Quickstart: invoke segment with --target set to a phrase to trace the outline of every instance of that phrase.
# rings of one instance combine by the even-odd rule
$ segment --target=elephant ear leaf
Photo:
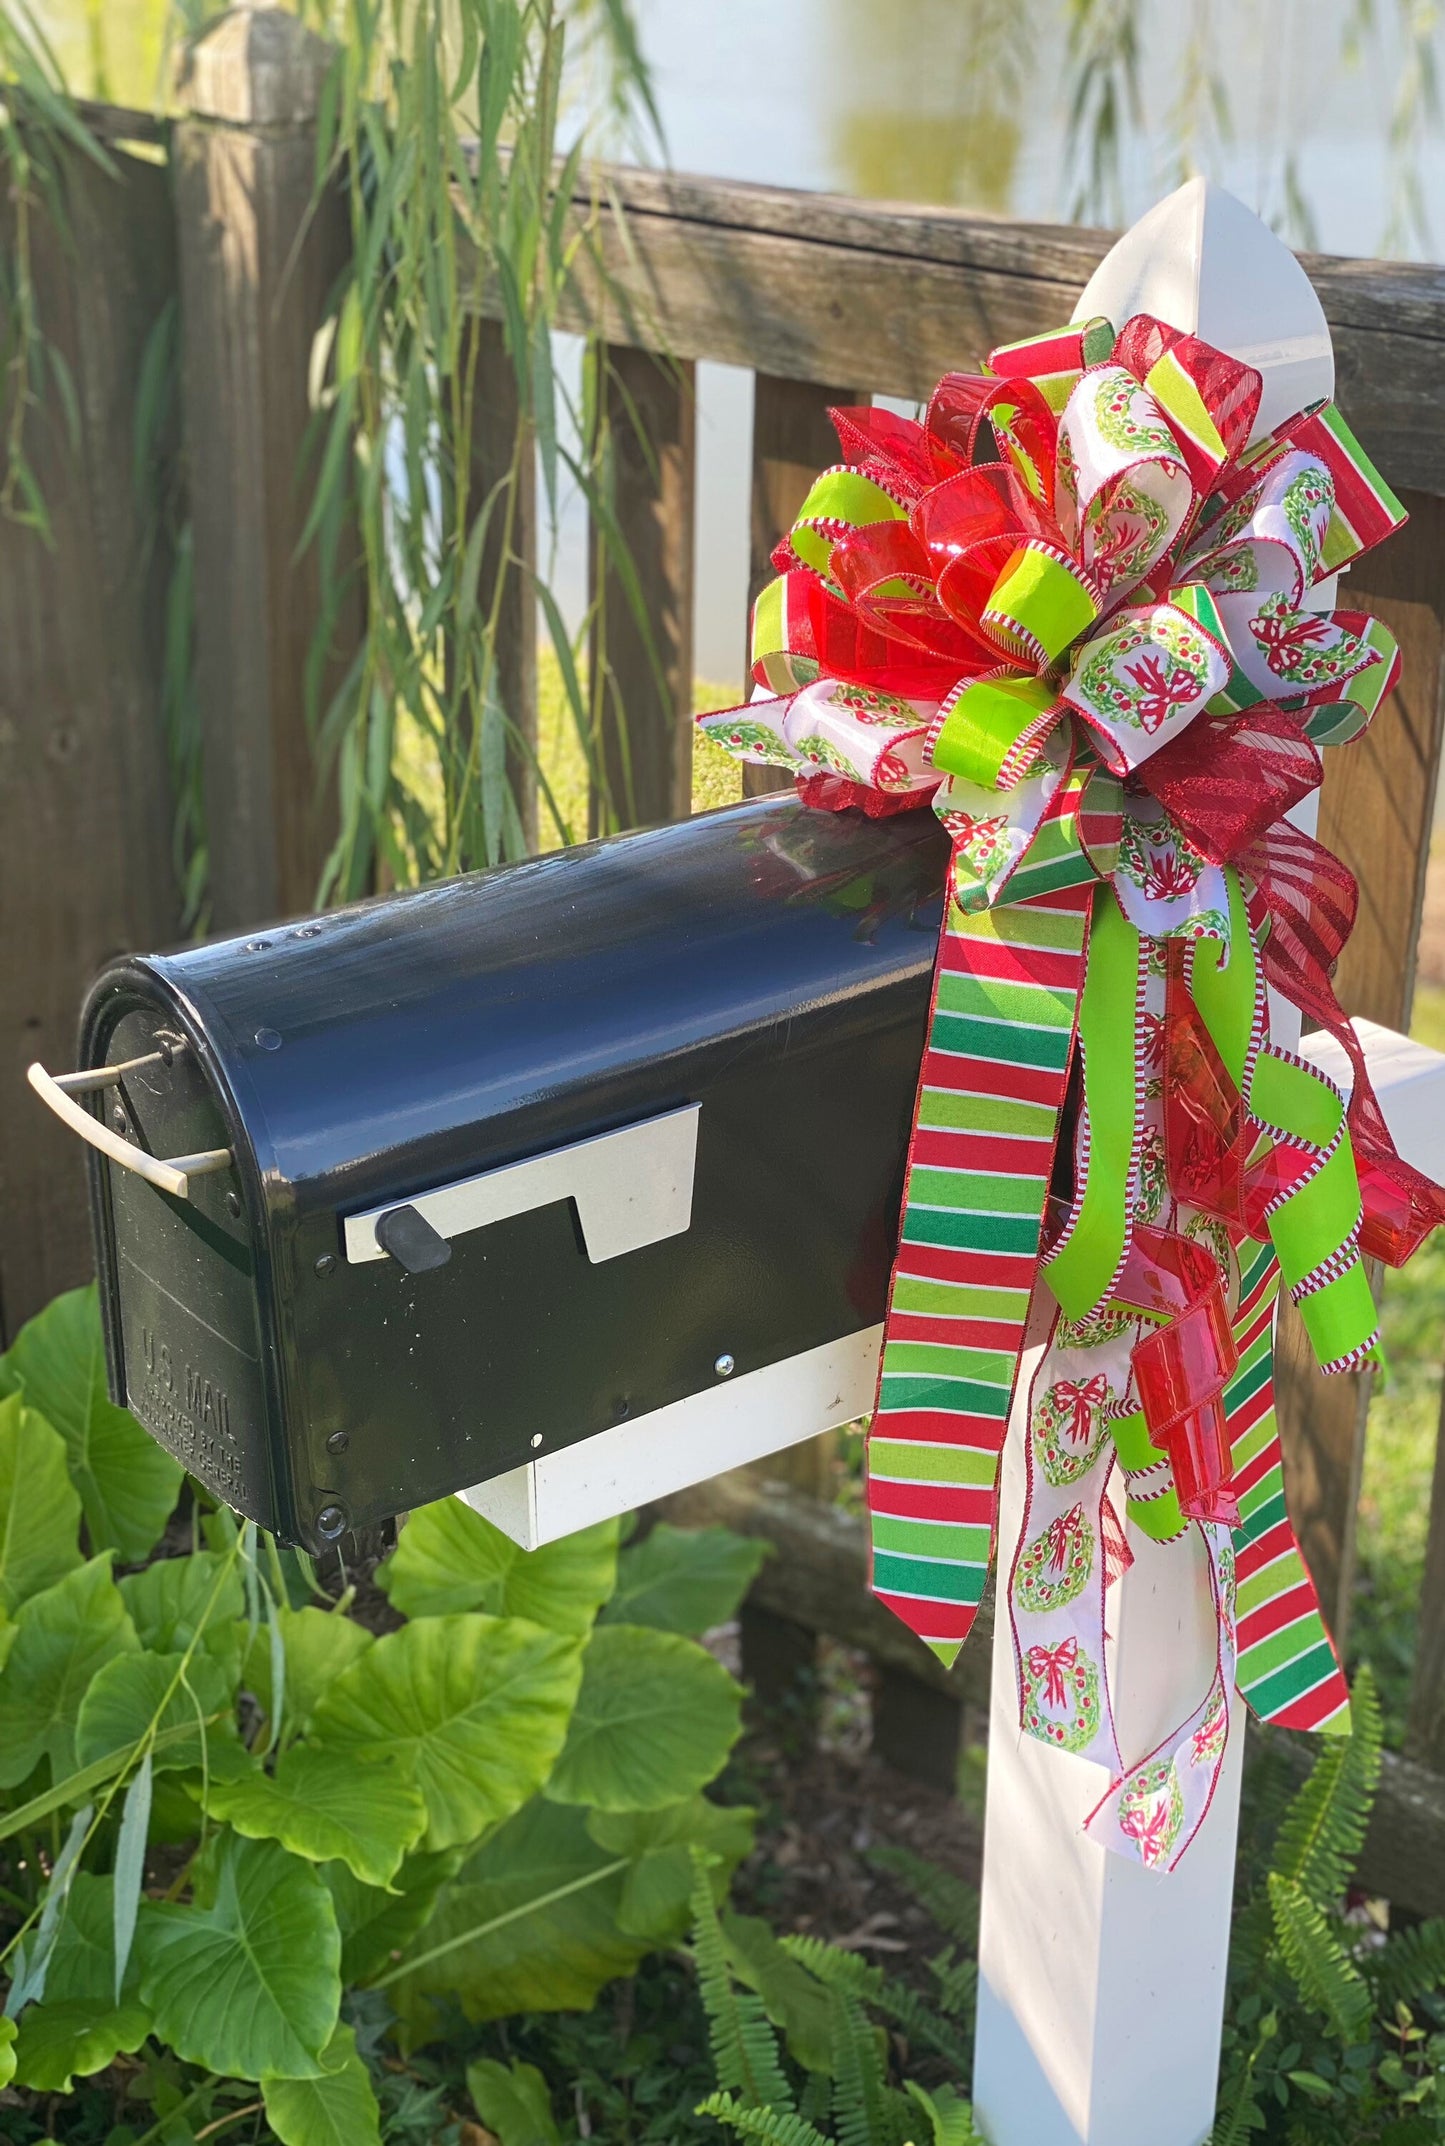
[[[151,2011],[156,2035],[183,2060],[220,2074],[245,2079],[318,2077],[337,2022],[340,2002],[340,1937],[330,1894],[317,1872],[272,1841],[251,1842],[228,1832],[221,1836],[200,1873],[194,1904],[143,1903],[137,1937],[141,1998]]]
[[[318,1746],[367,1758],[398,1756],[409,1765],[427,1807],[426,1848],[436,1850],[471,1841],[512,1815],[546,1779],[566,1735],[580,1674],[580,1642],[519,1619],[464,1614],[423,1618],[381,1638],[332,1684],[315,1711],[312,1734]]]
[[[182,1467],[147,1434],[129,1411],[115,1406],[108,1398],[97,1292],[93,1285],[59,1296],[23,1327],[2,1363],[11,1380],[17,1382],[27,1404],[41,1414],[65,1442],[70,1477],[79,1495],[93,1551],[114,1550],[124,1563],[141,1563],[155,1546],[174,1507],[183,1478]]]
[[[83,1699],[96,1673],[117,1656],[138,1653],[139,1642],[121,1596],[112,1579],[108,1554],[90,1561],[22,1605],[16,1617],[16,1632],[0,1682],[0,1787],[13,1787],[25,1780],[42,1756],[48,1756],[57,1782],[74,1770],[76,1726]]]
[[[207,1810],[250,1838],[274,1838],[294,1854],[316,1863],[342,1860],[362,1883],[385,1888],[427,1825],[426,1806],[397,1755],[361,1758],[357,1753],[301,1744],[282,1755],[272,1775],[258,1769],[210,1784],[206,1800]]]
[[[74,2077],[89,2077],[111,2065],[117,2055],[136,2052],[150,2030],[150,2015],[138,1998],[134,1964],[116,1983],[114,1880],[77,1871],[71,1882],[64,1914],[47,1967],[43,2001],[24,2007],[13,2052],[17,2081],[39,2093],[69,2093]]]
[[[16,1393],[0,1401],[0,1611],[13,1614],[22,1602],[59,1581],[83,1562],[78,1540],[82,1506],[67,1471],[67,1448],[58,1433]]]
[[[614,1587],[617,1571],[618,1522],[609,1520],[528,1553],[460,1499],[453,1496],[416,1511],[401,1532],[396,1549],[377,1574],[396,1608],[409,1618],[472,1611],[523,1618],[552,1631],[584,1635]]]
[[[602,1612],[604,1620],[663,1629],[695,1637],[731,1619],[769,1552],[769,1545],[721,1527],[682,1530],[663,1521],[639,1543],[624,1550],[619,1558],[616,1590]]]
[[[558,1803],[588,1805],[605,1812],[658,1809],[691,1796],[713,1779],[726,1759],[740,1727],[741,1688],[721,1664],[696,1643],[677,1634],[641,1627],[607,1624],[595,1629],[584,1656],[582,1683],[564,1748],[544,1793]]]
[[[554,2119],[544,2076],[533,2066],[516,2060],[508,2066],[494,2059],[482,2058],[467,2067],[467,2085],[478,2115],[503,2146],[561,2146],[561,2136]]]
[[[267,2122],[283,2146],[381,2146],[380,2113],[366,2068],[356,2050],[354,2030],[339,2025],[322,2055],[321,2068],[315,2077],[301,2078],[263,2077],[261,2084]]]

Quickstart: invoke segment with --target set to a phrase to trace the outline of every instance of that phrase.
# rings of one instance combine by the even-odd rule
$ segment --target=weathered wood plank
[[[63,157],[64,240],[41,218],[31,228],[41,330],[71,370],[79,413],[79,438],[72,448],[53,392],[27,425],[26,447],[52,522],[53,548],[14,521],[0,520],[0,789],[7,810],[0,854],[0,916],[6,921],[0,1004],[4,1075],[0,1088],[0,1336],[9,1336],[57,1291],[85,1282],[92,1270],[84,1172],[79,1145],[29,1094],[24,1067],[33,1058],[54,1069],[73,1066],[78,1005],[97,968],[116,953],[173,941],[180,928],[180,901],[171,863],[171,813],[161,700],[164,600],[172,560],[164,536],[150,547],[133,471],[136,404],[143,352],[176,287],[174,224],[164,169],[117,153],[118,178],[107,177],[79,155]],[[0,244],[9,252],[14,226],[10,202],[0,205]]]
[[[985,1705],[988,1697],[992,1594],[985,1600],[969,1642],[952,1670],[947,1670],[868,1589],[866,1531],[861,1517],[748,1470],[738,1470],[683,1491],[657,1503],[660,1515],[679,1526],[725,1525],[740,1533],[768,1542],[774,1550],[755,1580],[750,1598],[772,1613],[864,1651],[880,1667],[914,1679],[936,1692]]]
[[[760,373],[756,376],[751,461],[748,604],[745,622],[742,676],[750,691],[752,604],[774,572],[770,553],[791,526],[817,473],[838,457],[837,439],[827,415],[829,407],[859,400],[851,391]],[[792,787],[792,776],[785,770],[745,764],[743,772],[744,795],[755,796]]]
[[[656,1511],[678,1526],[724,1525],[773,1545],[749,1596],[764,1608],[863,1651],[879,1666],[914,1678],[934,1692],[968,1702],[987,1703],[993,1620],[992,1590],[954,1668],[947,1672],[867,1590],[865,1528],[862,1518],[739,1470],[660,1501]],[[1420,1763],[1386,1752],[1378,1795],[1360,1860],[1359,1881],[1366,1891],[1423,1914],[1445,1914],[1445,1776]],[[1299,1775],[1307,1771],[1318,1748],[1302,1737],[1285,1739]]]
[[[590,831],[595,834],[686,817],[691,810],[695,439],[695,379],[692,364],[671,365],[638,348],[604,346],[598,356],[604,372],[600,397],[611,439],[611,505],[646,607],[647,628],[641,626],[616,562],[608,559],[594,519],[590,529],[590,585],[595,595],[590,672],[597,745],[597,778],[590,803]]]
[[[1335,982],[1346,1010],[1402,1030],[1408,1028],[1445,706],[1445,501],[1421,492],[1405,493],[1411,523],[1343,580],[1341,602],[1381,616],[1402,644],[1403,680],[1362,741],[1327,756],[1319,826],[1320,839],[1354,871],[1360,884],[1359,916]],[[1292,1512],[1337,1639],[1347,1635],[1355,1566],[1354,1534],[1370,1383],[1368,1372],[1326,1379],[1318,1372],[1296,1313],[1286,1304],[1281,1313],[1277,1374],[1280,1418]]]
[[[1066,320],[1081,287],[1112,241],[1109,233],[1013,222],[957,212],[878,205],[729,181],[613,169],[606,176],[628,219],[625,240],[605,209],[597,212],[597,249],[609,285],[583,283],[568,323],[688,359],[709,358],[800,381],[835,378],[841,362],[873,392],[922,399],[943,371],[975,362],[992,345]],[[1445,493],[1445,415],[1436,390],[1445,348],[1445,268],[1304,256],[1334,334],[1340,397],[1353,426],[1392,482]],[[594,209],[579,197],[579,220]]]
[[[531,578],[536,562],[536,472],[534,452],[525,451],[519,469],[509,545],[505,551],[505,517],[499,504],[488,525],[479,574],[480,605],[487,616],[505,564],[495,642],[496,690],[511,728],[506,763],[508,780],[528,851],[536,848],[538,819],[537,768],[537,613]],[[473,522],[495,489],[509,479],[518,433],[520,402],[515,369],[498,322],[473,321],[463,344],[462,371],[465,392],[471,395],[471,460],[467,516]]]
[[[303,467],[311,347],[350,244],[345,207],[339,196],[314,202],[316,112],[330,49],[278,7],[225,13],[193,46],[181,92],[187,111],[172,133],[172,165],[179,225],[184,342],[183,394],[194,531],[198,692],[205,727],[204,774],[210,843],[212,919],[220,930],[311,907],[334,835],[335,801],[321,796],[304,712],[307,659],[322,600],[317,551],[296,556],[315,475]],[[323,705],[354,652],[357,620],[355,614],[339,623]]]

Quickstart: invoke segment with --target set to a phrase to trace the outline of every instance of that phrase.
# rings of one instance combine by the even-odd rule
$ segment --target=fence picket
[[[691,801],[695,446],[695,382],[693,365],[671,365],[646,352],[607,344],[600,351],[602,417],[611,435],[611,509],[628,561],[618,561],[592,526],[589,583],[594,599],[590,672],[598,759],[588,821],[593,834],[687,817]],[[625,585],[629,562],[643,597],[648,627],[641,626]]]

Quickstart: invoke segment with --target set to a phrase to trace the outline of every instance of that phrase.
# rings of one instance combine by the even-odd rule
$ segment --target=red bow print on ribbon
[[[1030,1678],[1041,1684],[1044,1700],[1050,1707],[1063,1708],[1068,1700],[1066,1679],[1072,1675],[1078,1663],[1079,1653],[1077,1640],[1071,1636],[1052,1647],[1036,1645],[1027,1650],[1025,1660]]]

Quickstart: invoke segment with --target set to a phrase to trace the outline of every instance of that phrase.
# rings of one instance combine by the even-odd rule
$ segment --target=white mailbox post
[[[995,1619],[974,2101],[977,2122],[992,2146],[1201,2146],[1213,2125],[1239,1812],[1244,1710],[1236,1696],[1229,1749],[1208,1816],[1173,1874],[1155,1874],[1086,1838],[1083,1822],[1110,1785],[1106,1769],[1021,1734],[1009,1620]],[[738,1378],[463,1493],[470,1503],[528,1548],[869,1413],[874,1401],[881,1327]],[[1264,381],[1257,433],[1334,391],[1333,352],[1322,308],[1295,257],[1236,199],[1196,179],[1155,207],[1108,254],[1074,309],[1078,319],[1151,313],[1257,367]],[[1162,1547],[1127,1529],[1135,1565],[1113,1601],[1110,1677],[1124,1747],[1149,1750],[1178,1719],[1180,1693],[1208,1685],[1216,1643],[1209,1583],[1198,1537]],[[1401,1153],[1437,1179],[1445,1177],[1445,1057],[1368,1023],[1359,1024],[1374,1082]],[[1023,1413],[1043,1336],[1025,1358],[1002,1468],[996,1572],[1011,1570],[1023,1509]],[[1350,1068],[1337,1044],[1323,1034],[1298,1046],[1346,1089]],[[1300,1045],[1298,1014],[1272,998],[1272,1033],[1279,1044]],[[1309,798],[1294,816],[1312,830],[1318,800]],[[1192,1596],[1179,1567],[1198,1551]],[[1335,600],[1331,583],[1313,592],[1322,609]]]

